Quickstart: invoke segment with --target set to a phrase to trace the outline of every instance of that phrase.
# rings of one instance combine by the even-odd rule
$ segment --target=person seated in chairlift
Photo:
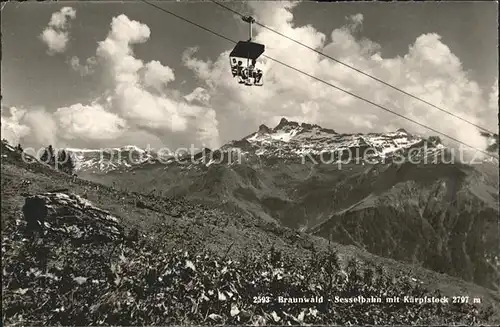
[[[256,60],[254,59],[252,59],[251,64],[248,68],[249,73],[249,77],[253,77],[256,65]]]
[[[254,79],[254,85],[259,85],[259,83],[262,78],[262,70],[257,68],[257,69],[255,68],[256,64],[256,60],[254,59],[252,59],[251,65],[249,69],[249,76]]]
[[[240,82],[240,83],[244,84],[249,85],[251,84],[250,80],[251,76],[249,73],[249,69],[247,68],[243,68],[242,71]]]
[[[242,60],[238,61],[234,68],[236,72],[236,75],[233,76],[237,76],[241,79],[243,67],[242,65],[242,61],[240,61]],[[236,59],[233,59],[233,63],[235,60]]]
[[[239,83],[245,83],[249,76],[248,77],[248,73],[247,68],[243,67],[242,65],[242,61],[238,61],[238,69]]]
[[[257,60],[253,59],[250,66],[248,67],[247,72],[247,77],[246,82],[245,84],[249,86],[252,85],[251,79],[254,78],[255,80],[255,67],[256,61]]]
[[[238,67],[237,62],[235,58],[232,58],[232,65],[231,70],[233,77],[236,77],[238,74]]]
[[[253,72],[254,84],[257,85],[259,84],[262,78],[263,74],[261,69],[257,69],[257,70]]]

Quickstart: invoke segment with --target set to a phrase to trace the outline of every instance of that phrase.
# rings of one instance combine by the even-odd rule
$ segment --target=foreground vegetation
[[[223,214],[207,208],[189,207],[189,202],[171,203],[161,199],[130,194],[135,200],[131,205],[112,189],[95,188],[93,184],[78,180],[72,183],[70,178],[38,164],[27,164],[19,160],[17,152],[2,151],[2,325],[159,325],[182,324],[277,324],[473,324],[499,322],[489,304],[499,302],[484,290],[420,269],[418,275],[434,286],[426,287],[395,263],[341,247],[338,256],[331,248],[306,246],[312,250],[307,262],[300,255],[310,239],[276,228],[244,227],[237,216],[239,226],[221,222]],[[450,294],[450,289],[484,293],[483,303],[476,307],[470,304],[332,303],[334,297],[365,297],[440,296],[437,287]],[[87,193],[100,203],[99,207],[92,207],[82,197],[53,193],[50,212],[43,232],[28,231],[22,211],[26,193],[36,194],[65,185],[84,197]],[[324,303],[281,304],[276,300],[280,297],[323,297]],[[304,241],[304,245],[289,243],[268,251],[265,246],[257,247],[255,239],[268,244],[270,239],[277,244],[294,237]],[[103,210],[102,203],[116,203],[124,212],[107,205],[108,209],[122,218],[115,220]],[[156,216],[164,221],[179,220],[175,223],[152,228]],[[379,266],[344,258],[372,258]],[[131,232],[132,222],[142,222],[140,233]],[[240,243],[254,245],[254,251],[244,251]],[[211,231],[206,242],[200,236],[207,229]],[[174,208],[188,210],[185,214],[173,213]],[[219,240],[220,244],[209,251],[207,246]],[[254,297],[271,299],[256,304]],[[235,260],[234,253],[244,253]],[[237,234],[241,228],[246,234]],[[218,248],[224,251],[210,252]]]
[[[3,321],[5,325],[21,324],[50,325],[154,325],[181,324],[391,324],[476,324],[487,320],[491,312],[480,312],[469,304],[439,304],[335,303],[326,300],[338,297],[372,296],[385,298],[405,295],[419,297],[441,295],[429,291],[404,276],[391,279],[385,277],[382,267],[374,270],[363,269],[353,260],[343,269],[335,253],[325,253],[318,255],[307,264],[302,265],[274,250],[258,258],[249,256],[238,262],[215,256],[199,249],[161,250],[161,239],[154,242],[144,239],[137,242],[125,241],[94,242],[68,238],[62,233],[49,232],[42,238],[36,235],[25,235],[23,221],[17,220],[4,226],[2,243],[3,271]],[[324,303],[277,304],[277,297],[324,297]],[[255,303],[255,297],[270,297],[269,303]]]

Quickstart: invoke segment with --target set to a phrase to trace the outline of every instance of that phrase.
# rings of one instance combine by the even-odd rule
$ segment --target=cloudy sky
[[[2,11],[2,138],[31,147],[50,143],[56,146],[95,148],[135,144],[141,147],[218,146],[251,133],[264,123],[273,128],[282,117],[301,122],[316,123],[343,133],[395,130],[402,127],[412,132],[428,134],[425,129],[264,58],[259,63],[264,72],[264,87],[244,87],[231,77],[227,56],[234,44],[140,2],[116,2],[94,3],[60,1],[56,3],[9,3]],[[275,2],[228,3],[233,9],[246,14],[251,13],[261,23],[493,131],[498,131],[498,85],[497,2],[409,3],[303,3]],[[266,54],[270,56],[475,146],[484,146],[476,128],[374,81],[267,30],[255,26],[254,39],[266,45]],[[155,2],[163,7],[233,39],[247,39],[248,27],[231,13],[211,3]]]

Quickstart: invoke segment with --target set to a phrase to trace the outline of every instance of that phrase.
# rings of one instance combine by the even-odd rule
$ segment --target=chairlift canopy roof
[[[257,59],[263,53],[264,53],[265,46],[264,45],[248,41],[239,41],[236,45],[235,47],[230,54],[230,57],[235,57],[252,59]]]

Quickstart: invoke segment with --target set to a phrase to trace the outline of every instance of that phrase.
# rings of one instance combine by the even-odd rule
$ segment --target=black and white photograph
[[[500,207],[499,190],[498,1],[328,1],[113,0],[107,1],[1,1],[1,166],[2,326],[290,326],[442,325],[500,326]]]

